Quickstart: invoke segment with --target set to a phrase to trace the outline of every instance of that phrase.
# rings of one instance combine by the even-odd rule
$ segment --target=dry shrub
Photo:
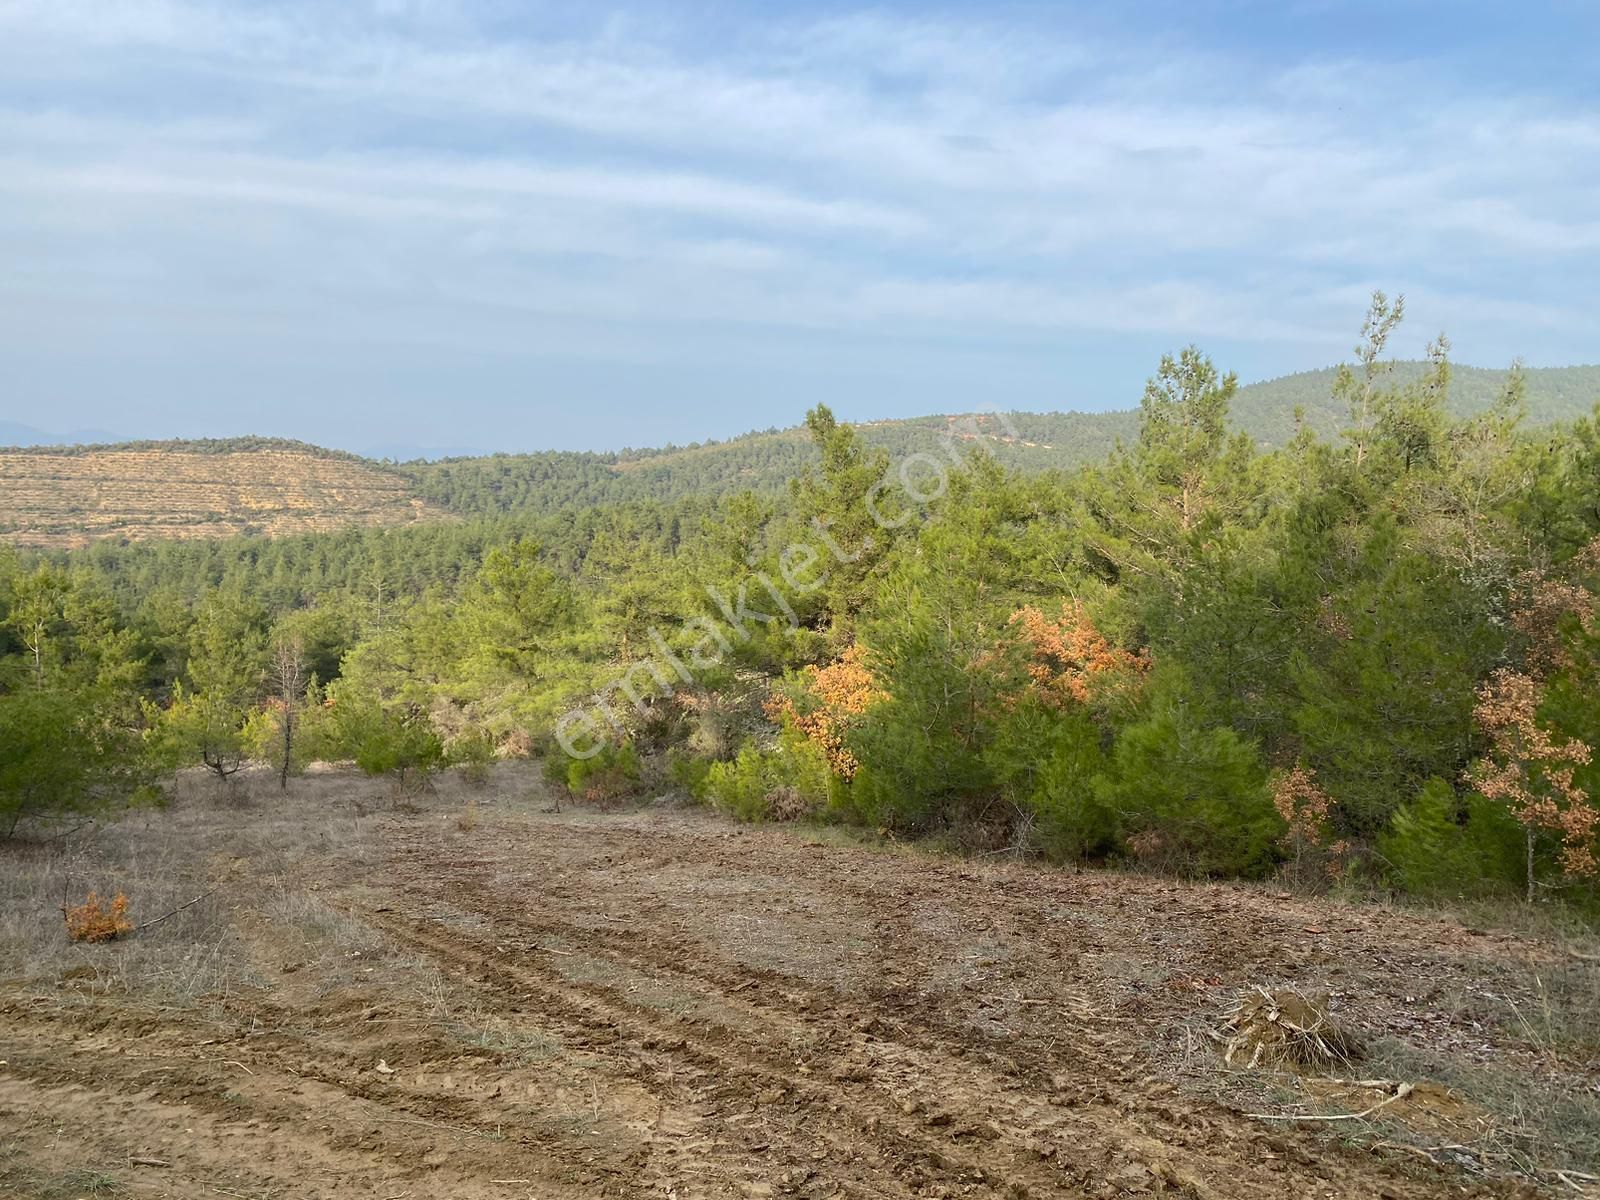
[[[769,819],[780,821],[792,821],[805,819],[815,815],[818,805],[793,785],[783,785],[772,789],[766,795],[767,815]]]
[[[1247,1070],[1264,1064],[1316,1067],[1346,1064],[1362,1056],[1363,1048],[1358,1037],[1335,1023],[1327,1010],[1327,996],[1307,996],[1292,988],[1267,989],[1258,985],[1242,993],[1223,1023],[1224,1062],[1231,1067],[1240,1059]]]
[[[1089,703],[1096,693],[1107,688],[1136,689],[1152,664],[1148,649],[1132,653],[1109,642],[1095,627],[1082,600],[1062,600],[1059,615],[1050,616],[1032,605],[1023,606],[1009,616],[1007,641],[1022,652],[1026,680],[1025,691],[1056,710]]]
[[[481,822],[477,804],[475,799],[469,799],[463,810],[459,815],[456,822],[457,828],[462,832],[466,833],[475,830]]]
[[[118,893],[106,907],[96,893],[91,891],[82,905],[62,909],[69,938],[76,942],[104,942],[120,937],[132,931],[133,926],[127,915],[128,900],[124,894]]]
[[[1126,847],[1130,855],[1141,864],[1148,865],[1164,861],[1168,850],[1168,839],[1159,830],[1144,830],[1129,835],[1125,840]]]
[[[495,757],[502,759],[527,759],[534,755],[536,748],[533,736],[524,730],[513,730],[500,740],[495,749]]]

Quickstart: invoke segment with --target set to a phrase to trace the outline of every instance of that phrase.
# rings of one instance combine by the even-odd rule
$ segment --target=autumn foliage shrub
[[[1148,651],[1132,652],[1111,643],[1095,626],[1082,600],[1062,600],[1058,614],[1052,617],[1031,604],[1015,610],[1008,620],[1008,635],[1001,648],[1019,651],[1026,682],[1023,691],[1059,710],[1090,703],[1098,689],[1117,683],[1134,685],[1150,666]]]
[[[1543,678],[1575,665],[1569,634],[1574,627],[1593,637],[1597,628],[1597,597],[1587,586],[1572,580],[1546,577],[1531,571],[1518,576],[1510,600],[1509,621],[1522,641],[1524,662],[1530,672]],[[1600,555],[1599,537],[1574,559],[1573,567],[1592,567]]]
[[[822,749],[832,770],[846,781],[854,776],[859,766],[856,756],[844,743],[852,723],[885,696],[864,662],[865,648],[857,642],[849,647],[837,661],[824,667],[809,666],[802,671],[796,686],[774,692],[766,707],[768,717],[778,723],[789,723]]]
[[[106,906],[95,892],[91,891],[82,905],[62,909],[69,938],[76,942],[101,942],[113,940],[133,931],[133,923],[127,918],[128,901],[126,896],[119,893]]]
[[[1273,806],[1287,828],[1279,843],[1289,859],[1284,868],[1285,876],[1304,887],[1341,879],[1349,866],[1352,846],[1348,840],[1335,838],[1332,832],[1336,810],[1335,800],[1319,785],[1313,770],[1301,762],[1290,768],[1274,772],[1270,781]]]

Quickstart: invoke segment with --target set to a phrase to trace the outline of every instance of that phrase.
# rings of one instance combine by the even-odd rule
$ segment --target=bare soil
[[[173,806],[41,845],[0,850],[0,1196],[497,1198],[943,1196],[1460,1197],[1585,1190],[1586,1100],[1600,1078],[1581,1003],[1596,977],[1553,933],[1491,932],[1456,916],[1283,896],[1269,889],[1053,870],[1022,862],[944,858],[805,828],[744,828],[666,804],[627,814],[555,811],[530,772],[500,771],[482,792],[453,780],[415,803],[394,800],[383,787],[334,773],[224,799],[199,788]],[[1241,990],[1256,984],[1318,988],[1388,1068],[1447,1070],[1362,1121],[1287,1119],[1357,1114],[1395,1092],[1364,1063],[1331,1080],[1224,1068],[1212,1031]],[[56,906],[90,889],[128,892],[136,921],[148,921],[203,893],[205,899],[119,943],[69,945]],[[1575,1105],[1572,1129],[1534,1122],[1528,1096]]]
[[[223,453],[198,453],[175,448],[107,449],[70,452],[0,448],[0,542],[59,550],[80,547],[98,539],[217,538],[253,532],[276,536],[360,526],[398,525],[448,518],[448,514],[413,496],[407,479],[369,464],[293,450],[254,450]]]

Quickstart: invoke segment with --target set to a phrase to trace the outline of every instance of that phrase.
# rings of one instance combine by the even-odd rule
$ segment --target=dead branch
[[[207,892],[150,921],[141,924],[135,927],[135,932],[151,927],[188,908],[215,893],[218,889],[214,888]]]
[[[1294,1121],[1336,1121],[1364,1119],[1384,1108],[1408,1096],[1414,1089],[1414,1084],[1402,1083],[1393,1095],[1358,1113],[1336,1114],[1247,1114],[1251,1119]]]

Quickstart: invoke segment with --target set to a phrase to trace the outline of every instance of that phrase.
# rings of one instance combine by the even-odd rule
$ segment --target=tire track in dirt
[[[470,832],[440,810],[379,818],[355,853],[318,851],[298,868],[315,898],[287,911],[260,879],[242,873],[225,911],[256,972],[243,989],[188,999],[222,1018],[165,1006],[157,991],[76,993],[83,975],[43,975],[29,985],[54,995],[0,994],[0,1148],[15,1124],[26,1152],[49,1154],[56,1140],[115,1161],[149,1147],[175,1166],[118,1179],[135,1195],[211,1195],[213,1183],[249,1197],[447,1197],[451,1200],[672,1200],[985,1197],[1386,1197],[1397,1200],[1507,1192],[1403,1158],[1383,1158],[1178,1093],[1151,1044],[1198,999],[1163,989],[1203,951],[1171,946],[1213,901],[1197,891],[1170,920],[1149,884],[1004,870],[817,845],[787,830],[745,830],[671,811],[610,818],[493,810]],[[1262,917],[1263,901],[1196,931],[1243,930]],[[0,1155],[0,1195],[11,1179]]]
[[[683,1192],[715,1181],[732,1186],[729,1194],[763,1194],[776,1183],[793,1187],[807,1182],[825,1160],[830,1182],[846,1193],[865,1195],[914,1195],[903,1187],[885,1191],[885,1172],[915,1177],[919,1160],[931,1161],[956,1183],[984,1182],[986,1173],[974,1165],[959,1163],[907,1129],[889,1129],[864,1150],[859,1129],[879,1122],[841,1111],[841,1095],[796,1073],[794,1061],[760,1051],[725,1026],[709,1034],[619,998],[613,988],[565,982],[556,971],[511,962],[506,951],[423,921],[375,914],[370,918],[397,942],[446,966],[459,978],[498,994],[505,1002],[531,1006],[541,1020],[583,1043],[604,1048],[656,1094],[662,1107],[691,1120],[700,1138],[692,1159],[662,1168],[661,1186]],[[760,1115],[760,1133],[740,1132],[748,1117]]]
[[[725,1120],[729,1103],[748,1103],[753,1091],[787,1091],[813,1131],[823,1130],[840,1153],[829,1157],[829,1176],[840,1180],[838,1157],[861,1153],[893,1165],[902,1183],[912,1189],[982,1185],[994,1194],[1092,1194],[1095,1188],[1145,1182],[1194,1195],[1275,1196],[1305,1185],[1336,1196],[1354,1164],[1321,1142],[1309,1153],[1294,1134],[1275,1135],[1215,1105],[1194,1106],[1122,1073],[1106,1076],[1095,1052],[1057,1075],[1048,1095],[1035,1091],[1042,1065],[1017,1063],[1019,1074],[1006,1075],[972,1060],[956,1031],[922,1029],[920,1036],[896,1037],[898,1023],[868,1018],[884,1036],[876,1039],[834,1014],[842,999],[836,992],[787,977],[773,977],[798,1003],[745,997],[751,973],[709,964],[715,953],[667,930],[653,949],[649,928],[610,930],[573,920],[528,918],[526,906],[482,878],[492,863],[453,861],[448,895],[431,883],[444,875],[428,868],[429,848],[419,841],[403,848],[411,868],[401,890],[426,906],[450,905],[476,920],[490,920],[493,938],[432,921],[372,914],[392,937],[505,995],[536,1002],[539,1015],[608,1031],[641,1054],[641,1067],[655,1087],[679,1065],[732,1081],[714,1116]],[[669,1019],[627,999],[617,985],[566,979],[551,956],[605,963],[612,972],[664,971],[692,994],[740,1018],[697,1023]],[[807,1078],[810,1067],[772,1049],[783,1035],[841,1059],[841,1066],[820,1079]],[[1360,1170],[1383,1178],[1394,1196],[1440,1194],[1440,1180],[1419,1180],[1363,1157]],[[505,947],[525,938],[560,938],[559,948],[523,940],[533,959],[513,959]],[[768,1145],[769,1157],[792,1162],[801,1147]],[[751,1028],[774,1030],[765,1043],[751,1035]]]
[[[814,1014],[838,1003],[838,989],[792,974],[721,958],[701,940],[675,929],[670,931],[595,911],[593,904],[567,911],[565,920],[538,920],[518,898],[505,896],[483,878],[494,863],[482,860],[453,860],[451,894],[471,898],[471,913],[514,925],[532,935],[564,936],[574,925],[584,930],[584,937],[659,968],[692,975],[711,987],[728,991],[748,987],[755,983],[777,985],[785,995],[804,995]],[[960,1047],[962,1053],[1005,1054],[1010,1045],[993,1038],[974,1048],[971,1025],[948,1021],[938,1004],[924,1002],[912,986],[917,965],[916,943],[925,941],[879,891],[849,879],[828,877],[822,860],[807,854],[793,878],[816,878],[831,890],[858,899],[880,946],[880,960],[895,960],[907,978],[886,984],[873,981],[865,991],[875,1010],[874,1021],[898,1040],[931,1046],[935,1030],[945,1035],[938,1045]],[[1125,1059],[1102,1046],[1105,1031],[1077,994],[1059,997],[1053,1009],[1086,1035],[1074,1038],[1073,1057],[1081,1064],[1093,1061],[1108,1075],[1126,1071]],[[430,844],[415,838],[405,840],[413,871],[404,889],[422,903],[437,901],[437,872],[427,860]],[[1016,940],[1024,940],[1046,925],[1038,912],[1012,914]],[[619,840],[652,845],[657,860],[661,839],[691,850],[693,838],[650,839],[622,828]],[[701,854],[734,873],[748,866],[736,858]],[[671,862],[671,857],[639,864],[640,871]],[[621,926],[596,924],[583,918],[626,922]],[[603,861],[623,856],[608,853]],[[559,899],[548,892],[543,900]],[[1023,1004],[1044,1003],[1034,998]]]
[[[374,1195],[396,1195],[391,1185],[425,1179],[443,1195],[505,1197],[506,1189],[481,1187],[489,1179],[527,1178],[549,1195],[594,1195],[596,1186],[624,1195],[633,1174],[630,1146],[608,1156],[605,1145],[516,1118],[508,1106],[406,1089],[403,1081],[364,1074],[371,1066],[327,1037],[306,1041],[278,1032],[205,1039],[178,1020],[155,1021],[147,1013],[121,1012],[97,1004],[84,1010],[31,1011],[17,1004],[0,1008],[8,1036],[0,1042],[0,1091],[20,1118],[50,1115],[64,1126],[77,1122],[85,1139],[116,1145],[118,1157],[155,1150],[179,1172],[213,1163],[208,1179],[226,1170],[232,1183],[311,1197],[325,1194],[310,1179],[318,1174],[371,1188]],[[269,1026],[277,1014],[265,1005],[250,1015]],[[252,1174],[237,1170],[247,1160]]]

